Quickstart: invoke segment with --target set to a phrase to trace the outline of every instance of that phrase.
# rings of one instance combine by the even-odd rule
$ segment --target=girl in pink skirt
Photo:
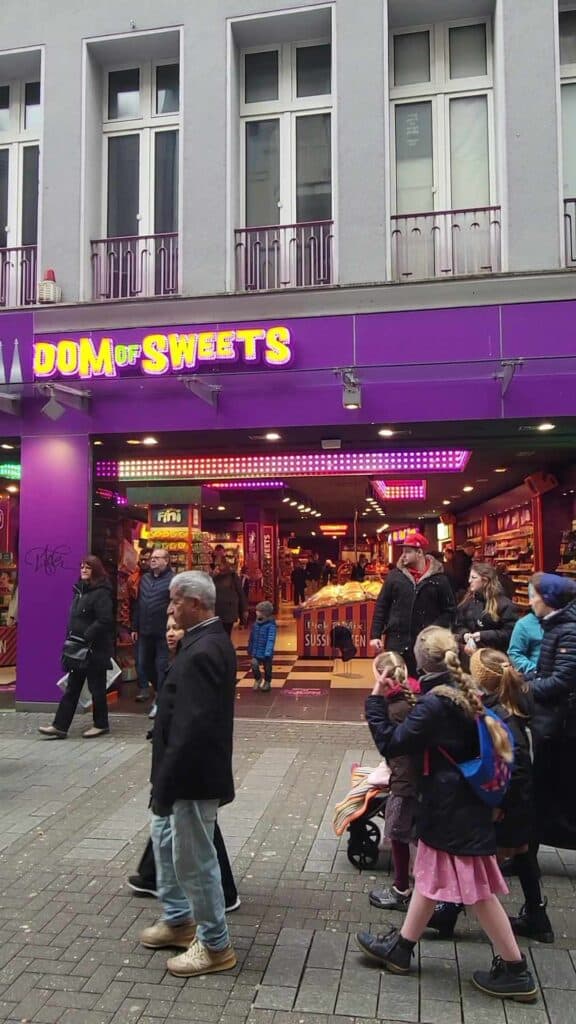
[[[414,948],[434,911],[436,902],[461,903],[471,907],[494,947],[495,955],[490,971],[475,971],[472,982],[482,991],[498,997],[533,1003],[537,996],[536,985],[517,944],[510,923],[496,894],[509,892],[496,862],[496,844],[492,809],[479,799],[454,762],[464,762],[478,756],[477,716],[485,714],[481,696],[461,667],[456,638],[447,630],[433,626],[422,631],[414,645],[422,696],[401,725],[394,725],[389,716],[387,695],[394,681],[382,674],[366,702],[366,716],[377,748],[386,759],[408,754],[419,757],[421,770],[418,785],[419,794],[416,827],[418,846],[414,869],[415,887],[402,929],[392,928],[385,934],[358,933],[360,948],[396,974],[408,974]],[[498,753],[511,760],[512,756],[508,735],[499,721],[487,716],[486,721]]]

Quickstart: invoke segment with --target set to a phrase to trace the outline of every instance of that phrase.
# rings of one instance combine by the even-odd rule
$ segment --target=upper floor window
[[[40,82],[12,81],[4,83],[0,82],[0,248],[36,245],[38,228],[38,201],[39,143],[41,123],[41,95]]]
[[[390,44],[390,92],[392,104],[392,150],[394,157],[393,174],[395,213],[406,214],[485,207],[494,202],[495,192],[494,159],[492,47],[490,22],[484,21],[433,25],[394,32]]]
[[[576,9],[561,11],[559,15],[561,95],[563,163],[563,188],[565,198],[576,198]]]
[[[246,227],[324,221],[332,219],[332,63],[330,42],[316,41],[305,44],[287,44],[246,52],[242,56],[241,108],[242,188],[242,213]]]
[[[178,159],[180,116],[179,63],[170,62],[111,69],[107,72],[103,117],[103,129],[105,137],[105,182],[103,212],[103,230],[107,237],[157,235],[178,232]]]

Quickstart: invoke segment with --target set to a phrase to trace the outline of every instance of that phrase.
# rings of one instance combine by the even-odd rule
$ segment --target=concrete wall
[[[46,0],[3,0],[0,9],[0,75],[6,53],[17,48],[43,48],[44,122],[41,167],[41,236],[40,267],[55,266],[66,301],[89,297],[89,239],[101,232],[101,151],[99,135],[100,74],[90,40],[126,34],[132,47],[139,47],[138,34],[172,27],[181,31],[183,136],[182,141],[182,258],[184,295],[220,293],[230,287],[233,228],[237,225],[238,155],[234,121],[237,98],[226,82],[226,67],[235,67],[234,39],[228,20],[258,14],[271,23],[274,11],[318,9],[302,0],[214,0],[210,4],[199,0],[141,0],[135,5],[119,0],[101,0],[97,6],[64,0],[46,12]],[[561,206],[557,125],[556,0],[497,0],[495,16],[496,52],[501,64],[497,71],[498,164],[508,250],[503,267],[512,271],[558,268],[561,260]],[[333,36],[336,91],[335,211],[340,285],[386,280],[387,187],[386,182],[388,147],[386,120],[388,61],[386,4],[381,0],[334,0]],[[474,12],[467,0],[449,8],[463,18]]]

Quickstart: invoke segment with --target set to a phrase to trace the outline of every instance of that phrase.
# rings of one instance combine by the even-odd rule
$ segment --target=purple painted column
[[[24,709],[35,703],[56,702],[61,694],[55,683],[61,677],[60,657],[72,595],[72,587],[79,575],[79,561],[87,551],[89,532],[89,491],[91,464],[89,439],[87,435],[75,435],[70,437],[52,436],[23,437],[19,551],[19,611],[16,694],[17,707]]]

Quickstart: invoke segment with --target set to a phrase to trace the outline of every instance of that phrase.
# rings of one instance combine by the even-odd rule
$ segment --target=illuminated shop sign
[[[379,500],[384,501],[402,501],[425,500],[427,493],[427,481],[423,479],[416,480],[410,479],[404,480],[385,480],[387,481],[375,480],[371,481],[372,487]]]
[[[259,365],[273,369],[286,367],[292,360],[291,333],[287,326],[278,325],[267,328],[243,327],[216,330],[199,330],[195,328],[183,332],[175,329],[166,333],[153,333],[135,330],[133,340],[116,341],[113,336],[65,338],[54,340],[36,340],[34,344],[34,380],[41,381],[52,379],[85,380],[96,378],[116,378],[120,376],[157,376],[224,369],[230,366],[249,366]]]

